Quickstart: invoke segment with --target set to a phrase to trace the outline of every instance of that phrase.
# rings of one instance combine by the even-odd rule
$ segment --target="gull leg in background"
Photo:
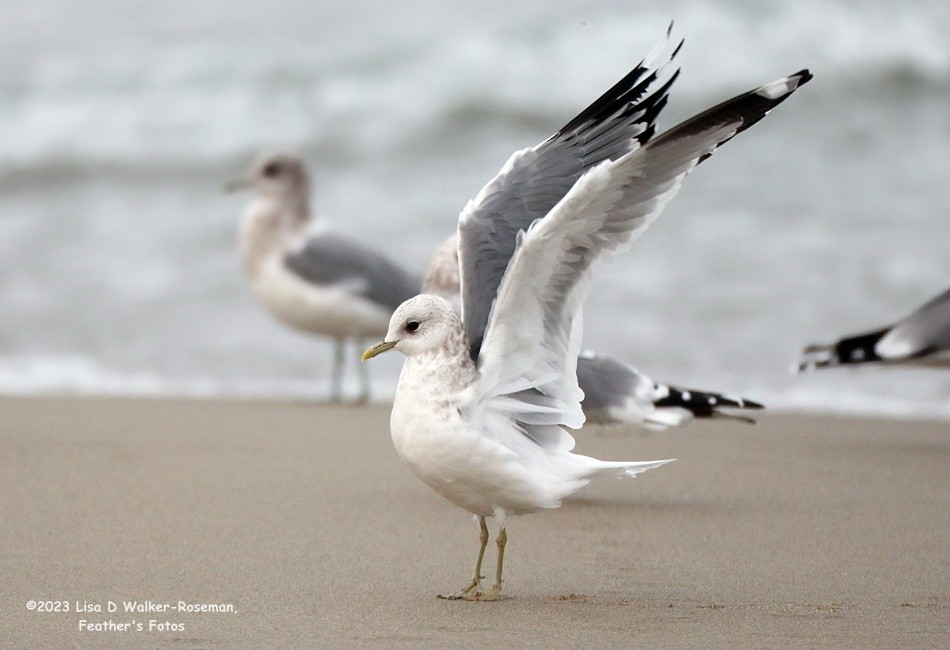
[[[332,371],[330,401],[332,403],[339,403],[342,399],[342,384],[345,356],[345,340],[340,338],[334,340],[335,349],[334,352],[334,363]]]
[[[368,368],[366,364],[362,363],[358,356],[356,359],[357,373],[360,387],[358,396],[354,403],[359,405],[364,404],[370,399],[370,389]],[[357,353],[359,354],[367,345],[366,340],[358,337],[357,342],[358,348]]]
[[[451,600],[468,599],[478,594],[481,578],[481,569],[485,551],[489,540],[489,533],[486,522],[484,517],[477,517],[480,528],[480,547],[477,557],[474,575],[470,583],[458,592],[447,596],[440,595],[439,598]]]

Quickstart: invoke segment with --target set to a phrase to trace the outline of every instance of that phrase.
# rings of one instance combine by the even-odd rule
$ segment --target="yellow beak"
[[[361,361],[366,361],[392,349],[396,346],[397,342],[392,342],[382,341],[365,350],[361,357]]]

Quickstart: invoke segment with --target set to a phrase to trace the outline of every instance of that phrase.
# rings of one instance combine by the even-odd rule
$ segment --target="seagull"
[[[573,453],[574,439],[567,430],[580,428],[585,422],[575,368],[581,345],[582,305],[598,265],[625,248],[657,217],[691,170],[718,147],[757,121],[812,77],[806,69],[758,88],[705,111],[653,139],[652,118],[664,106],[668,89],[676,75],[665,65],[655,66],[653,55],[545,142],[514,153],[501,170],[461,212],[458,225],[462,306],[461,316],[443,297],[422,293],[396,308],[384,339],[363,353],[364,360],[394,349],[405,354],[389,425],[396,453],[417,477],[445,498],[474,515],[480,529],[480,546],[472,580],[448,599],[495,600],[501,597],[507,517],[560,506],[561,501],[599,476],[634,476],[672,460],[608,462]],[[498,522],[497,557],[493,585],[482,591],[482,563],[489,536],[487,517]]]
[[[577,380],[585,396],[581,404],[587,423],[606,425],[633,425],[656,431],[684,425],[693,419],[729,418],[751,424],[756,423],[753,418],[723,409],[758,410],[764,408],[762,404],[748,399],[727,396],[720,393],[683,388],[655,381],[634,367],[614,357],[586,350],[581,352],[577,364]],[[435,250],[429,260],[422,283],[422,292],[444,297],[461,313],[460,275],[458,264],[458,239],[454,234],[442,242]]]
[[[588,423],[607,425],[637,425],[650,430],[659,431],[684,425],[694,419],[729,419],[755,425],[755,418],[722,409],[762,410],[763,404],[745,398],[728,396],[718,393],[678,387],[654,380],[634,367],[614,357],[590,351],[582,351],[577,361],[577,380],[585,396],[581,404]]]
[[[371,340],[385,335],[393,309],[419,292],[420,281],[381,253],[336,233],[322,220],[314,226],[309,204],[310,184],[306,166],[298,156],[283,152],[264,154],[257,160],[246,177],[228,184],[227,190],[252,189],[256,195],[245,210],[240,224],[238,245],[240,260],[251,293],[264,308],[283,323],[306,333],[332,338],[336,343],[331,388],[331,401],[341,400],[346,341],[354,338],[360,351]],[[360,386],[356,403],[365,403],[370,397],[369,379],[365,364],[356,363]]]
[[[866,333],[846,336],[829,345],[809,345],[803,351],[803,355],[798,367],[798,372],[838,366],[873,364],[950,367],[950,289],[948,289],[896,323]]]

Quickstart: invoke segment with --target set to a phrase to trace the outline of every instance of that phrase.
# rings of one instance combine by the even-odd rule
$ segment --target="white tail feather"
[[[627,461],[603,461],[588,457],[574,454],[575,458],[585,461],[583,471],[583,478],[588,479],[612,473],[622,476],[634,477],[638,474],[661,466],[674,461],[676,459],[667,459],[663,460],[631,462]]]

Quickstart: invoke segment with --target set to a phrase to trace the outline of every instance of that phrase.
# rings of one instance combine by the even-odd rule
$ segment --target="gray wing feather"
[[[645,378],[630,367],[616,359],[605,355],[584,354],[578,358],[577,369],[578,384],[584,393],[582,408],[589,419],[589,413],[603,411],[612,408],[621,409],[629,396],[639,392],[638,388]]]
[[[669,72],[668,65],[679,51],[681,41],[658,67],[646,59],[613,87],[546,141],[535,147],[515,154],[500,174],[487,185],[469,207],[473,218],[460,221],[459,229],[462,284],[463,319],[471,347],[471,357],[477,360],[493,302],[505,271],[514,252],[517,233],[526,230],[536,220],[543,217],[561,200],[584,173],[605,160],[614,160],[646,143],[655,132],[655,120],[666,103],[669,89],[680,71]]]
[[[286,267],[296,275],[307,282],[319,286],[341,285],[392,312],[403,302],[419,293],[420,281],[380,253],[334,233],[321,233],[308,239],[298,251],[288,253],[284,259]]]

